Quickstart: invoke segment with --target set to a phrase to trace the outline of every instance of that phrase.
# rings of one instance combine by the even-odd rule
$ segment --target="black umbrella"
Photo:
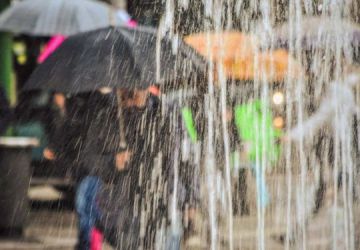
[[[70,35],[101,28],[116,24],[124,24],[116,16],[115,10],[109,5],[100,1],[90,0],[25,0],[14,3],[0,14],[0,30],[16,33],[22,33],[32,35],[50,36],[55,34]]]
[[[104,87],[133,88],[145,88],[150,85],[189,76],[193,72],[206,69],[206,61],[192,49],[179,40],[164,39],[158,40],[157,31],[151,28],[139,27],[135,29],[124,27],[111,27],[80,34],[70,37],[42,64],[37,67],[24,87],[25,90],[38,89],[44,89],[69,93],[74,93],[90,91]],[[176,46],[177,53],[173,53]]]
[[[275,27],[274,32],[275,47],[288,47],[290,43],[295,43],[295,39],[300,39],[302,47],[306,49],[313,48],[323,48],[334,45],[336,43],[344,43],[356,47],[360,46],[360,26],[347,20],[328,17],[313,17],[305,17],[300,24],[301,33],[295,32],[293,40],[290,39],[290,28],[295,29],[295,27],[290,27],[290,23],[285,23],[279,26]]]

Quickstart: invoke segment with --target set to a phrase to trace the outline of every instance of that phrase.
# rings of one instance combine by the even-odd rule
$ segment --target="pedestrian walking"
[[[88,115],[87,120],[83,125],[83,145],[79,154],[79,158],[80,168],[77,173],[78,182],[75,200],[75,205],[79,220],[79,235],[77,249],[82,250],[88,250],[92,244],[92,235],[96,221],[100,218],[101,214],[96,201],[96,196],[104,181],[106,181],[114,175],[115,167],[116,152],[119,139],[118,135],[117,120],[116,97],[111,89],[108,92],[107,89],[102,89],[89,94],[85,102],[86,115]]]
[[[51,101],[49,105],[48,121],[46,125],[47,138],[48,144],[44,150],[43,155],[45,159],[52,161],[59,158],[62,154],[63,147],[64,129],[66,117],[66,98],[64,94],[60,93],[54,93]]]
[[[257,203],[261,208],[265,208],[268,204],[270,199],[266,184],[265,172],[267,168],[277,160],[279,155],[279,148],[276,144],[276,138],[280,138],[280,131],[278,131],[273,127],[272,122],[273,121],[271,111],[267,105],[258,99],[253,100],[248,100],[248,102],[244,104],[240,104],[235,107],[235,121],[239,135],[243,143],[243,150],[248,154],[248,161],[255,176],[257,189]]]
[[[144,125],[154,126],[151,122],[144,120],[144,114],[152,115],[147,106],[156,106],[148,90],[116,90],[104,88],[90,98],[88,103],[92,116],[87,129],[84,149],[81,156],[82,165],[86,171],[79,184],[76,199],[76,206],[79,217],[79,249],[87,249],[91,245],[95,245],[91,242],[102,237],[91,237],[98,235],[99,231],[104,233],[104,237],[112,246],[127,246],[126,249],[132,249],[139,244],[140,240],[138,230],[139,225],[133,210],[141,188],[139,181],[140,169],[142,163],[150,162],[151,157],[145,154],[150,151],[146,144],[146,139],[150,134]],[[128,236],[124,238],[117,237],[124,234]]]
[[[182,242],[195,233],[195,215],[200,211],[200,190],[202,143],[204,128],[203,98],[196,91],[187,93],[180,90],[180,96],[176,96],[176,92],[170,93],[164,103],[162,130],[163,147],[161,148],[162,158],[162,169],[160,173],[160,179],[164,188],[158,205],[156,208],[158,212],[153,214],[151,220],[152,229],[148,230],[152,232],[156,244],[146,246],[151,249],[162,247],[169,250],[179,250]],[[158,194],[154,191],[154,196]]]

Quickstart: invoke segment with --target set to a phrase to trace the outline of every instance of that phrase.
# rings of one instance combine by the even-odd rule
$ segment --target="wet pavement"
[[[52,250],[73,250],[76,243],[77,227],[77,221],[76,216],[71,207],[63,202],[49,201],[42,201],[34,204],[30,213],[23,239],[15,238],[4,238],[0,239],[0,250],[20,249],[27,250],[47,249]],[[270,185],[272,197],[278,197],[276,201],[271,204],[266,211],[264,233],[265,249],[275,250],[285,249],[280,239],[286,231],[286,213],[284,200],[279,189],[280,185]],[[320,210],[319,214],[311,216],[307,223],[307,230],[306,249],[323,250],[332,249],[332,206],[325,206]],[[258,249],[258,236],[257,219],[255,204],[250,204],[250,215],[234,217],[234,249],[250,250],[254,249]],[[185,244],[183,249],[193,250],[208,249],[202,237],[196,235],[189,238]],[[220,226],[221,238],[218,249],[228,249],[226,224]],[[49,196],[48,199],[54,198],[55,192],[47,187],[41,191],[41,198],[45,200],[46,192]],[[338,245],[338,249],[344,249],[344,243],[340,241],[344,236],[342,231],[338,230],[338,236],[339,240]],[[302,247],[295,243],[289,249],[298,249]],[[354,207],[354,215],[359,214],[360,207]],[[108,250],[113,249],[104,243],[103,250]],[[356,223],[357,218],[355,220],[355,229],[359,230],[360,223]],[[276,178],[270,182],[280,183],[279,178]],[[39,188],[31,193],[34,197]],[[341,202],[338,210],[340,215],[341,214]],[[337,220],[343,221],[341,216]],[[287,189],[282,189],[283,193]],[[250,196],[251,194],[251,185],[250,187]]]
[[[17,249],[30,250],[46,249],[51,250],[73,250],[77,239],[77,222],[75,214],[70,208],[63,208],[59,210],[55,207],[50,208],[38,208],[34,209],[30,212],[27,226],[24,233],[25,237],[21,238],[4,238],[0,239],[0,249],[3,250]],[[105,245],[103,249],[106,250],[112,249]]]
[[[0,239],[0,250],[6,250],[14,249],[33,250],[43,249],[54,250],[73,250],[76,243],[76,215],[70,210],[62,210],[60,211],[43,209],[32,211],[29,216],[29,223],[25,233],[26,238],[20,239]],[[256,216],[248,216],[246,217],[237,217],[234,222],[235,226],[234,235],[235,249],[240,249],[244,250],[257,249],[257,230],[256,226],[257,222]],[[307,249],[330,249],[330,245],[331,232],[329,235],[329,230],[325,228],[329,221],[329,217],[325,216],[325,210],[324,213],[311,221],[308,231],[308,245]],[[285,249],[278,237],[283,234],[286,229],[285,225],[275,225],[271,219],[266,221],[265,240],[266,249],[275,250]],[[186,244],[185,249],[193,250],[198,249],[208,249],[200,238],[192,236]],[[227,249],[227,245],[226,240],[221,241],[222,249]],[[113,249],[107,245],[104,245],[103,249],[108,250]],[[295,246],[290,249],[298,249]]]
[[[14,236],[10,237],[4,236],[0,237],[0,250],[15,250],[19,249],[26,250],[38,250],[42,249],[51,250],[73,250],[77,240],[77,219],[73,209],[72,203],[65,198],[67,196],[48,185],[30,187],[28,194],[29,197],[32,201],[31,211],[29,213],[24,232],[22,237]],[[105,244],[103,250],[107,250],[111,249]]]

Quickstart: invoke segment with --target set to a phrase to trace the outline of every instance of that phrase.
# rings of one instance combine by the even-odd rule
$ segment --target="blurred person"
[[[61,148],[63,145],[62,139],[64,135],[63,133],[66,111],[65,105],[66,99],[65,95],[61,93],[54,93],[52,98],[52,102],[50,105],[49,121],[47,125],[48,137],[48,146],[44,149],[43,154],[44,158],[48,160],[55,160],[56,154],[59,156],[61,152]]]
[[[15,129],[16,135],[25,136],[35,136],[39,138],[41,142],[41,147],[37,148],[33,154],[33,162],[35,173],[45,170],[47,174],[64,174],[72,171],[79,172],[78,162],[78,158],[84,139],[83,133],[86,129],[86,117],[88,116],[85,108],[85,104],[87,94],[81,94],[73,96],[66,96],[62,93],[30,92],[20,98],[19,104],[16,108],[16,119],[17,125]]]
[[[132,229],[131,214],[127,214],[134,205],[136,194],[138,190],[137,186],[139,175],[140,162],[144,160],[142,156],[145,152],[143,143],[144,138],[140,136],[138,123],[141,119],[141,114],[145,111],[149,94],[149,90],[117,90],[102,88],[91,98],[89,104],[92,116],[87,132],[82,159],[82,164],[86,171],[78,187],[76,198],[76,206],[79,217],[79,242],[78,249],[89,249],[91,237],[95,231],[95,226],[97,222],[99,230],[104,232],[104,236],[113,245],[118,244],[114,235]],[[123,218],[123,223],[119,226],[115,220],[110,223],[103,223],[107,217],[116,215],[117,218],[120,212],[119,218]],[[128,239],[128,243],[131,247],[138,241]],[[125,139],[125,145],[120,144]]]
[[[249,205],[247,199],[247,170],[246,163],[248,163],[248,153],[246,150],[245,146],[242,142],[241,138],[241,134],[238,127],[235,125],[236,117],[234,117],[234,112],[236,107],[236,102],[232,102],[227,108],[226,113],[226,120],[228,124],[228,129],[230,145],[231,155],[231,165],[232,173],[236,179],[235,178],[235,182],[233,196],[233,211],[234,215],[249,215]]]
[[[107,170],[112,174],[111,170],[113,166],[116,153],[110,148],[115,146],[108,143],[105,133],[111,131],[111,136],[116,136],[118,131],[116,129],[117,120],[116,119],[116,109],[112,102],[113,100],[112,89],[108,90],[104,88],[89,94],[85,97],[82,111],[86,113],[86,119],[82,113],[83,119],[72,121],[83,127],[82,129],[83,139],[81,143],[81,149],[77,157],[79,163],[78,168],[75,173],[77,181],[77,187],[75,199],[75,206],[78,216],[78,229],[79,227],[77,249],[80,250],[87,250],[91,248],[92,233],[96,221],[99,217],[100,213],[96,205],[96,194],[102,183],[103,176]]]
[[[248,203],[246,198],[247,194],[247,186],[246,181],[247,171],[250,170],[255,178],[256,184],[256,196],[257,206],[264,210],[271,200],[266,183],[266,170],[275,164],[279,158],[280,150],[277,140],[281,136],[281,131],[274,127],[273,122],[273,113],[268,103],[264,102],[261,98],[261,90],[254,89],[254,85],[253,81],[242,82],[236,82],[236,84],[229,94],[231,98],[231,105],[233,120],[234,131],[232,134],[236,137],[235,150],[233,161],[237,166],[238,171],[238,190],[240,202],[240,214],[248,214],[249,210]]]
[[[249,100],[244,104],[240,104],[235,107],[235,121],[240,139],[242,140],[242,149],[246,156],[246,161],[251,167],[252,172],[255,175],[257,191],[257,203],[261,208],[265,208],[268,204],[270,200],[268,189],[266,184],[265,171],[268,167],[275,163],[279,154],[279,149],[276,143],[276,138],[279,137],[279,131],[275,130],[272,124],[272,116],[268,106],[257,99]]]
[[[44,125],[46,137],[46,145],[42,153],[43,158],[41,163],[45,170],[46,176],[50,176],[63,179],[63,181],[57,187],[61,191],[66,192],[66,196],[69,201],[72,201],[73,190],[73,186],[66,181],[67,179],[71,177],[71,172],[73,169],[75,159],[71,157],[70,150],[77,151],[77,148],[70,145],[69,141],[77,137],[81,130],[78,126],[77,130],[69,128],[74,125],[70,123],[69,115],[73,115],[68,112],[68,105],[69,97],[67,97],[62,93],[56,92],[51,94],[48,106],[48,111],[46,115],[46,121]]]
[[[115,247],[120,247],[124,249],[135,249],[141,244],[140,227],[141,205],[146,205],[146,201],[143,200],[146,186],[150,178],[154,158],[158,151],[158,146],[160,142],[156,140],[157,136],[156,130],[158,125],[157,121],[159,104],[158,96],[159,92],[157,88],[153,86],[144,90],[137,89],[133,90],[122,89],[118,93],[120,96],[121,118],[124,124],[119,124],[122,129],[124,137],[119,139],[126,145],[120,145],[119,151],[126,155],[117,155],[116,166],[118,173],[114,175],[111,181],[112,185],[106,185],[104,189],[99,192],[99,202],[102,213],[98,226],[104,233],[105,238]]]
[[[196,222],[200,215],[201,206],[200,201],[200,190],[201,166],[203,158],[203,145],[205,118],[203,112],[203,96],[194,90],[181,90],[168,93],[163,102],[161,133],[162,143],[161,152],[162,170],[156,172],[163,192],[157,190],[150,192],[149,196],[154,197],[152,203],[153,209],[149,211],[147,230],[148,238],[145,242],[144,249],[157,249],[161,247],[168,250],[176,250],[181,248],[181,242],[185,242],[191,237],[195,237],[201,230]]]
[[[46,111],[43,117],[45,126],[46,135],[46,146],[42,152],[44,159],[55,166],[55,172],[70,173],[76,188],[87,173],[87,172],[82,163],[82,157],[84,150],[85,140],[89,125],[91,122],[91,111],[88,107],[88,104],[92,95],[91,93],[83,93],[75,95],[67,96],[61,93],[55,93],[51,96],[49,104],[46,105]],[[26,117],[32,117],[33,110],[28,114],[22,115],[22,119],[27,119]],[[19,110],[26,110],[26,106],[24,102],[21,106],[25,106]],[[78,245],[77,249],[87,249]],[[65,191],[72,191],[70,188]]]
[[[44,158],[54,163],[59,171],[66,171],[70,173],[72,178],[75,183],[79,182],[83,175],[84,169],[80,161],[80,156],[84,149],[85,137],[90,122],[90,109],[88,109],[88,104],[91,93],[85,93],[74,95],[65,95],[61,93],[53,93],[47,116],[46,130],[48,135],[47,138],[48,144],[43,152]]]
[[[202,204],[200,200],[200,184],[202,172],[201,168],[206,161],[205,157],[206,153],[205,141],[206,133],[205,129],[207,120],[204,111],[204,95],[200,94],[194,90],[189,91],[183,90],[168,94],[165,103],[163,132],[162,133],[165,147],[162,151],[164,155],[163,160],[164,164],[162,177],[164,182],[163,186],[164,192],[163,197],[158,199],[163,203],[159,207],[160,209],[153,216],[155,226],[152,227],[153,234],[163,234],[165,249],[176,250],[181,248],[181,242],[191,241],[202,242],[198,237],[202,230],[199,221],[201,218]],[[226,115],[230,144],[231,155],[239,150],[239,138],[236,134],[236,129],[232,107],[228,106]],[[225,178],[223,170],[224,150],[222,135],[214,141],[214,149],[216,153],[215,159],[217,164],[216,172]],[[246,184],[243,180],[242,170],[239,170],[240,174],[238,186],[240,206],[235,205],[236,209],[240,208],[241,212],[245,214],[248,210],[246,199]],[[219,187],[223,188],[223,183],[217,179],[214,184],[215,188]],[[156,249],[157,245],[151,245],[147,244],[144,249]],[[164,220],[166,221],[165,231],[159,230]],[[216,202],[223,202],[220,194]],[[161,237],[155,241],[161,242]],[[217,127],[219,123],[215,122]]]

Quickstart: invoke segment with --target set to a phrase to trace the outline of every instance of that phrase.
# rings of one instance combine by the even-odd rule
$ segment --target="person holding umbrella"
[[[279,154],[279,150],[276,141],[280,134],[273,126],[271,110],[269,104],[260,100],[261,95],[259,91],[256,92],[254,86],[256,82],[267,84],[278,82],[282,82],[288,79],[295,79],[302,75],[302,68],[299,63],[292,58],[286,51],[281,49],[273,51],[259,52],[259,40],[255,37],[251,35],[243,33],[231,31],[226,32],[204,33],[193,34],[186,37],[185,42],[191,46],[202,55],[212,61],[215,66],[214,75],[217,80],[223,78],[225,79],[225,86],[220,86],[219,80],[215,84],[221,92],[223,87],[227,88],[230,82],[237,84],[243,84],[239,89],[243,91],[249,89],[248,93],[240,93],[227,108],[227,112],[233,116],[232,120],[226,121],[235,123],[235,127],[229,137],[237,137],[238,141],[243,145],[241,155],[245,156],[242,163],[250,163],[255,174],[257,186],[257,201],[259,207],[265,208],[269,201],[269,195],[265,183],[265,169],[267,166],[274,165]],[[239,204],[245,214],[247,209],[246,195],[245,172],[240,169],[238,190],[241,195]],[[235,154],[238,149],[235,144],[232,147]],[[250,82],[252,86],[246,87],[243,85]],[[219,72],[218,68],[222,68],[222,73]],[[292,65],[291,71],[288,69]]]
[[[88,93],[83,100],[84,104],[83,112],[87,113],[87,118],[83,117],[80,121],[82,125],[83,145],[79,153],[79,163],[76,170],[76,178],[78,182],[75,200],[75,206],[79,219],[79,229],[77,249],[82,250],[90,249],[91,244],[95,244],[92,240],[92,233],[96,221],[100,216],[100,212],[96,204],[96,199],[97,192],[104,181],[114,174],[117,156],[114,141],[108,141],[107,132],[117,141],[119,138],[119,131],[116,125],[118,124],[116,114],[117,108],[115,104],[113,90],[109,88],[102,88],[96,91]]]
[[[180,141],[178,135],[185,134],[172,126],[177,124],[170,123],[174,113],[167,109],[162,112],[165,116],[160,116],[159,103],[159,91],[157,87],[152,86],[145,90],[132,90],[124,89],[118,91],[121,96],[122,117],[124,121],[123,127],[125,134],[125,140],[128,146],[122,150],[130,157],[123,156],[116,160],[121,164],[116,164],[118,172],[113,175],[111,181],[112,185],[102,185],[97,195],[98,203],[101,213],[97,226],[104,234],[105,238],[114,246],[126,249],[134,249],[140,246],[146,249],[155,248],[159,231],[158,227],[165,217],[167,222],[170,215],[172,197],[179,199],[180,208],[185,209],[185,202],[191,206],[188,212],[192,211],[196,203],[196,179],[199,175],[193,165],[184,163],[175,152],[179,147]],[[179,249],[182,235],[178,230],[171,230],[171,226],[166,229],[165,249]],[[180,172],[179,193],[174,192],[174,178],[176,161],[181,163]],[[156,183],[164,189],[160,190],[150,188]],[[160,166],[155,162],[160,161]],[[186,193],[184,197],[181,193]],[[179,197],[172,196],[179,195]]]
[[[181,41],[178,41],[177,56],[173,52],[174,42],[166,37],[159,40],[157,31],[151,28],[139,26],[135,28],[117,27],[105,28],[68,37],[55,52],[48,57],[33,73],[24,87],[25,90],[44,89],[76,95],[80,93],[90,92],[105,87],[113,89],[108,95],[111,100],[108,104],[113,104],[125,98],[129,100],[143,95],[137,90],[149,88],[149,83],[161,83],[169,81],[175,81],[179,78],[187,78],[199,69],[203,70],[206,66],[203,58]],[[123,181],[118,182],[109,178],[110,183],[123,183],[114,186],[115,190],[123,191],[128,190],[127,186],[120,188],[125,183],[138,177],[138,165],[148,152],[144,150],[140,152],[143,157],[138,157],[136,152],[129,152],[126,157],[116,157],[116,150],[124,150],[124,142],[116,147],[106,146],[111,143],[105,130],[110,131],[108,119],[102,119],[99,115],[97,124],[101,125],[100,121],[105,122],[104,128],[97,131],[93,124],[94,133],[87,132],[85,147],[86,152],[96,152],[99,158],[92,162],[85,158],[87,153],[80,157],[86,166],[101,166],[101,161],[112,160],[103,163],[112,165],[111,171],[115,170],[114,159],[118,158],[120,163],[130,159],[131,163],[118,164],[119,169],[125,168],[124,172],[129,174],[121,174]],[[126,107],[123,112],[118,112],[120,116],[127,116],[137,122],[141,121],[144,126],[153,126],[152,122],[143,123],[142,115],[152,115],[146,109],[137,107],[135,102],[122,102],[121,107]],[[125,131],[129,138],[125,140],[130,145],[129,141],[134,140],[134,145],[140,145],[139,148],[147,146],[140,143],[142,139],[130,131],[139,131],[142,138],[147,138],[146,142],[153,141],[149,135],[146,137],[144,133],[145,129],[141,129],[130,122],[130,119],[118,119],[127,124],[129,131]],[[97,145],[92,147],[90,142],[96,140],[96,135],[101,135],[106,141],[99,143],[112,150],[106,152]],[[107,239],[111,232],[120,233],[125,229],[121,222],[118,227],[106,227],[105,235]],[[114,212],[123,208],[117,206],[119,197],[123,196],[125,201],[128,194],[120,194],[116,198],[103,199],[114,205]],[[124,211],[131,208],[134,198],[130,197],[129,204],[123,207]],[[117,95],[124,97],[114,99],[114,89],[121,89]],[[125,124],[119,123],[111,125],[118,124],[118,128],[113,130],[120,131]],[[156,98],[149,98],[147,91],[143,99],[151,101]],[[161,53],[156,53],[159,44]],[[116,112],[110,111],[112,118]],[[88,112],[94,116],[98,112]],[[109,210],[109,216],[105,215],[101,218],[112,216]],[[105,157],[108,152],[112,157]],[[96,170],[95,174],[107,174],[101,173]],[[131,166],[127,171],[126,165]],[[126,106],[133,106],[134,110]]]
[[[126,208],[131,208],[134,204],[134,199],[138,190],[136,186],[138,183],[140,163],[145,160],[150,161],[148,157],[144,158],[143,156],[146,152],[143,146],[146,129],[142,137],[139,133],[141,118],[143,112],[148,113],[148,104],[154,109],[154,95],[150,94],[149,90],[129,90],[123,89],[117,91],[121,98],[120,103],[122,112],[120,119],[125,119],[119,122],[116,97],[114,90],[107,88],[101,88],[99,92],[94,94],[90,99],[94,106],[90,108],[94,115],[91,119],[87,132],[84,149],[82,153],[82,164],[87,170],[79,185],[76,197],[76,206],[79,217],[79,242],[78,249],[88,249],[91,243],[91,237],[95,224],[98,223],[100,231],[104,231],[105,238],[113,245],[117,244],[116,238],[112,235],[118,230],[119,226],[106,221],[107,217],[113,214],[123,218],[131,218],[133,217],[125,212]],[[108,192],[120,194],[113,196]],[[120,145],[125,141],[125,145]],[[152,126],[151,122],[147,123]],[[135,244],[133,241],[130,245]]]

